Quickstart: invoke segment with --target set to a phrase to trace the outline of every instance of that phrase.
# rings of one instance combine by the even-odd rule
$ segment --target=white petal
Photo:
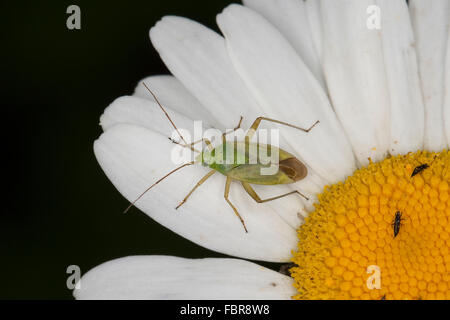
[[[230,5],[217,18],[218,23],[227,41],[230,56],[237,70],[269,117],[296,124],[306,128],[319,119],[321,123],[307,134],[298,130],[289,128],[281,130],[288,132],[287,140],[300,157],[322,178],[327,182],[335,182],[352,173],[355,167],[353,153],[346,137],[331,107],[327,97],[320,85],[285,38],[274,27],[258,14],[248,8],[237,5]]]
[[[412,28],[409,16],[408,6],[404,0],[379,0],[378,2],[381,12],[381,28],[382,46],[384,53],[385,70],[390,97],[390,107],[391,137],[389,150],[391,154],[405,154],[409,152],[414,152],[423,148],[424,128],[424,108],[420,83]]]
[[[384,68],[384,56],[381,43],[380,30],[372,30],[367,27],[366,20],[371,16],[365,12],[374,2],[370,0],[356,0],[342,1],[326,0],[321,2],[324,41],[323,56],[324,70],[333,106],[343,125],[352,144],[357,158],[361,164],[366,165],[369,157],[376,161],[382,160],[386,155],[390,144],[389,95]]]
[[[154,46],[169,69],[183,84],[211,113],[223,125],[220,129],[230,129],[235,127],[241,115],[244,116],[243,126],[248,127],[252,121],[259,115],[259,108],[242,81],[234,70],[227,54],[224,40],[221,36],[205,27],[191,20],[179,17],[170,16],[162,18],[150,31],[150,37]]]
[[[243,4],[259,13],[263,16],[276,27],[277,27],[291,44],[314,75],[324,89],[325,83],[321,63],[318,55],[315,49],[306,10],[306,7],[303,1],[293,0],[244,0]]]
[[[173,137],[179,141],[179,137],[169,121],[156,102],[133,96],[124,96],[118,98],[106,108],[100,119],[100,123],[104,131],[106,131],[113,126],[117,124],[132,124],[144,127],[158,132],[167,137]],[[193,133],[193,121],[185,116],[165,106],[165,109],[176,126],[189,142],[194,138],[186,134],[186,132]],[[206,122],[202,124],[206,128],[211,127]]]
[[[314,44],[320,62],[322,60],[323,40],[322,21],[320,5],[320,0],[305,0],[305,4],[307,12],[307,15]]]
[[[137,202],[136,206],[158,222],[184,237],[209,249],[231,255],[250,259],[272,261],[288,261],[297,242],[296,231],[267,204],[258,204],[249,198],[239,183],[231,183],[230,199],[239,211],[245,222],[249,232],[245,233],[240,222],[223,198],[225,178],[217,172],[197,190],[192,195],[186,203],[177,210],[175,208],[194,186],[197,181],[210,170],[197,165],[187,167],[175,173],[160,183]],[[172,162],[171,154],[175,145],[164,136],[141,127],[122,124],[118,124],[108,129],[94,144],[94,149],[97,159],[105,173],[122,195],[130,201],[134,200],[153,183],[179,165]],[[292,207],[293,215],[297,215],[298,208]],[[271,188],[275,194],[279,194],[275,185]]]
[[[450,31],[449,34],[449,38],[447,42],[446,66],[445,73],[446,73],[445,78],[445,89],[444,106],[443,115],[446,133],[447,141],[448,148],[450,149]]]
[[[192,119],[200,119],[210,124],[214,127],[220,127],[221,125],[214,115],[199,102],[185,87],[181,82],[174,77],[169,75],[156,75],[147,77],[138,82],[133,95],[139,97],[155,101],[151,95],[142,84],[144,82],[155,94],[163,106],[171,109]]]
[[[145,299],[168,300],[176,299],[201,300],[216,300],[257,299],[261,300],[272,299],[289,299],[296,293],[292,283],[292,278],[250,262],[236,259],[189,259],[167,256],[131,256],[106,262],[89,271],[80,281],[80,289],[74,290],[75,299],[113,299],[120,300],[131,299],[140,300]]]
[[[444,76],[447,43],[448,39],[450,12],[450,2],[447,0],[435,0],[431,1],[421,0],[411,0],[410,5],[411,17],[415,34],[417,52],[418,56],[420,75],[425,106],[425,149],[432,151],[441,151],[446,145],[444,130],[444,122],[442,121],[444,93]]]

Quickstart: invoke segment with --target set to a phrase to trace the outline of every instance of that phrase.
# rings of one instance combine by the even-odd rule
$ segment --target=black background
[[[99,117],[108,104],[121,95],[131,94],[138,80],[151,74],[167,74],[167,70],[149,41],[148,30],[164,15],[173,14],[191,18],[216,30],[215,15],[233,1],[221,0],[160,0],[118,2],[106,1],[14,1],[2,1],[2,47],[1,51],[2,99],[3,177],[4,197],[0,225],[0,258],[1,282],[0,299],[72,299],[72,292],[66,288],[66,267],[73,264],[79,265],[83,273],[101,263],[118,257],[141,254],[162,254],[193,258],[223,256],[193,244],[156,223],[138,210],[126,215],[121,213],[128,203],[108,180],[97,163],[92,150],[93,141],[101,134]],[[66,25],[66,9],[71,3],[81,7],[81,30],[67,30]],[[266,263],[263,265],[276,269],[279,265]]]

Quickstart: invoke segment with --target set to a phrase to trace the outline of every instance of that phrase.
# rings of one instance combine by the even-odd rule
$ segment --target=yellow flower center
[[[371,163],[365,168],[358,170],[344,182],[325,187],[314,210],[298,230],[298,249],[291,260],[297,265],[290,270],[298,293],[294,299],[450,299],[450,201],[449,192],[450,170],[450,151],[445,151],[439,153],[419,152],[401,156],[391,157],[377,163]]]

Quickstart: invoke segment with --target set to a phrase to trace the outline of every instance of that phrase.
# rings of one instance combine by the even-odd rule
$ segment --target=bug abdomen
[[[265,185],[288,184],[301,180],[307,175],[307,169],[305,165],[291,154],[279,148],[269,145],[251,143],[247,145],[241,142],[235,143],[228,142],[210,151],[208,158],[214,160],[208,164],[209,167],[235,180],[246,182],[253,184]],[[269,156],[275,151],[279,157],[274,159]],[[264,161],[260,160],[262,155],[265,155]]]
[[[269,175],[265,175],[261,173],[261,169],[269,166],[265,166],[257,164],[245,164],[236,167],[230,170],[226,175],[231,178],[235,180],[246,182],[253,184],[266,185],[287,184],[293,182],[289,177],[280,170],[279,170],[274,174]]]

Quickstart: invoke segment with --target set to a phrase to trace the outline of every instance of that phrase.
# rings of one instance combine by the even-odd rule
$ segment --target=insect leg
[[[249,141],[250,140],[252,136],[253,136],[260,124],[262,120],[264,120],[284,125],[297,129],[301,130],[305,132],[309,132],[312,128],[320,122],[318,119],[312,126],[307,129],[302,128],[285,122],[274,119],[263,117],[258,117],[253,123],[249,129],[246,135],[246,140],[248,136]]]
[[[250,184],[246,182],[242,182],[242,185],[245,190],[257,203],[261,203],[268,202],[274,200],[293,194],[297,193],[298,194],[307,200],[309,200],[309,199],[298,191],[297,190],[284,194],[266,199],[261,199],[257,194]]]
[[[240,220],[243,226],[246,233],[248,232],[243,219],[242,218],[235,207],[231,202],[229,199],[229,192],[232,179],[228,177],[227,176],[225,187],[224,197],[227,202],[231,207],[236,215]]]
[[[188,144],[183,144],[176,141],[170,138],[169,138],[173,143],[178,144],[184,147],[189,147],[192,151],[199,152],[201,151],[195,149],[193,146],[196,144],[204,141],[208,148],[211,150],[213,149],[212,143],[208,139],[204,138],[201,139]]]
[[[222,140],[224,144],[225,142],[225,136],[229,134],[234,132],[240,128],[242,123],[243,117],[241,116],[238,124],[234,129],[229,131],[222,134]]]
[[[216,172],[215,170],[211,170],[200,180],[197,183],[194,187],[187,195],[177,206],[175,209],[177,209],[187,201],[187,200],[194,191],[201,185],[210,177]]]

